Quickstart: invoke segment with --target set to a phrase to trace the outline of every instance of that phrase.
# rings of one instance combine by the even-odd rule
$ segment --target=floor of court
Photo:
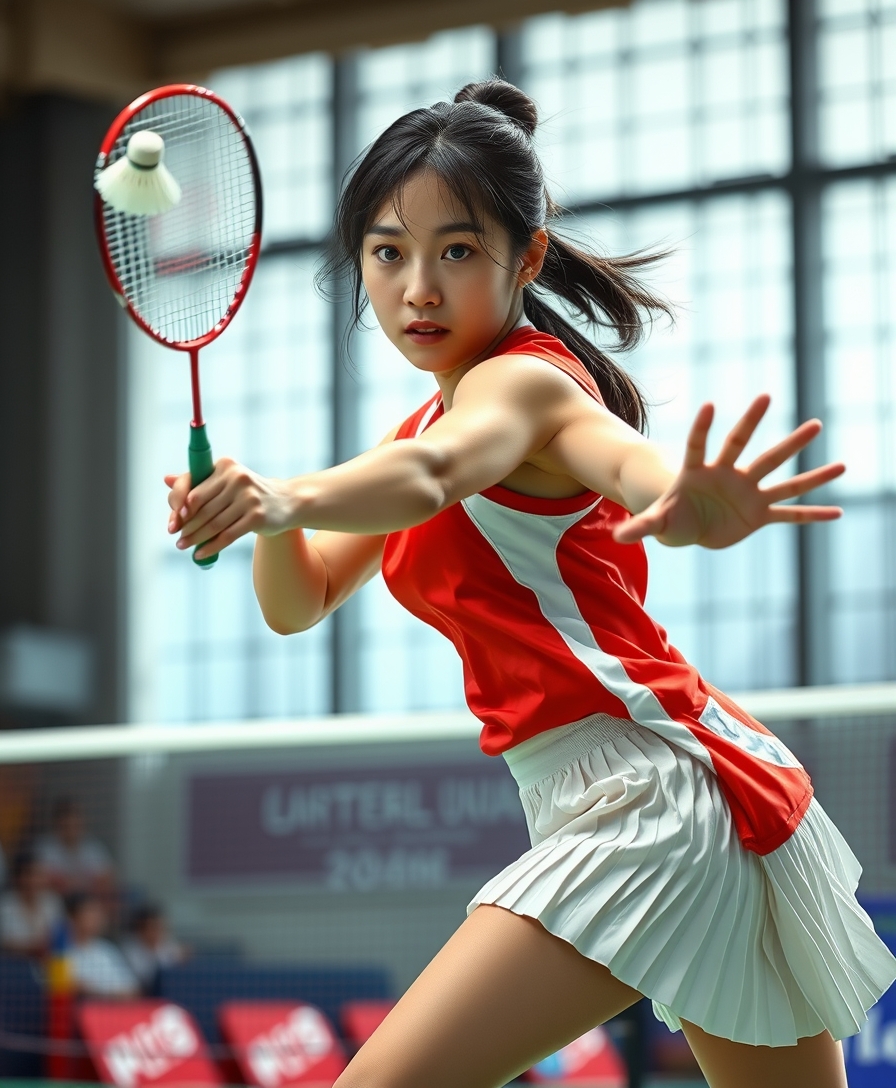
[[[26,1079],[20,1080],[0,1078],[0,1088],[96,1088],[96,1082],[73,1082],[50,1080]],[[705,1081],[701,1080],[687,1080],[660,1078],[648,1078],[643,1081],[642,1088],[707,1088]],[[514,1082],[506,1088],[514,1088],[518,1085],[523,1088],[523,1082]]]

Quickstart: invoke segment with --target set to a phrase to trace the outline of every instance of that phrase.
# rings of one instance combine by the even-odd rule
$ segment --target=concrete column
[[[101,723],[122,720],[125,704],[125,525],[123,495],[125,451],[123,317],[106,284],[94,238],[92,220],[92,172],[98,146],[115,110],[59,96],[37,96],[13,102],[0,119],[0,234],[5,243],[0,278],[0,463],[4,471],[3,525],[0,534],[0,629],[22,623],[61,630],[87,638],[93,651],[93,694],[80,719]]]

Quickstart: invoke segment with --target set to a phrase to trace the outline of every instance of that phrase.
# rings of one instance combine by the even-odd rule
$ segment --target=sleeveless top
[[[635,721],[715,771],[744,847],[763,855],[787,840],[808,806],[813,792],[807,773],[779,739],[705,680],[667,640],[666,632],[643,610],[648,578],[644,545],[616,543],[612,529],[630,515],[624,508],[591,491],[570,498],[536,498],[497,485],[461,500],[420,525],[387,535],[382,567],[388,589],[407,610],[451,639],[463,662],[467,706],[482,723],[480,743],[485,754],[496,755],[544,731],[600,713]],[[513,331],[496,349],[494,355],[524,355],[552,362],[600,402],[596,383],[584,366],[558,339],[527,326]],[[402,423],[395,440],[413,439],[444,413],[439,393]]]

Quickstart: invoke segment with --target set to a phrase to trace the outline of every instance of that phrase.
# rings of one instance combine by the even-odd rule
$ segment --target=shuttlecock
[[[150,130],[141,130],[130,136],[125,155],[98,174],[94,184],[104,201],[119,212],[147,216],[161,213],[175,206],[181,199],[181,187],[162,161],[164,154],[164,142],[161,136]]]

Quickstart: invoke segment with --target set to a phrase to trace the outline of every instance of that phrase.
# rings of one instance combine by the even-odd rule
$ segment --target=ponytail
[[[640,432],[646,428],[646,407],[643,396],[633,378],[609,356],[541,297],[546,294],[561,298],[590,325],[614,331],[617,350],[631,350],[643,340],[646,325],[658,312],[672,317],[671,307],[666,301],[650,293],[636,277],[635,273],[665,257],[664,252],[638,253],[618,258],[606,258],[577,247],[548,228],[548,246],[539,278],[524,288],[524,311],[535,328],[556,337],[582,362],[594,378],[607,408]]]

